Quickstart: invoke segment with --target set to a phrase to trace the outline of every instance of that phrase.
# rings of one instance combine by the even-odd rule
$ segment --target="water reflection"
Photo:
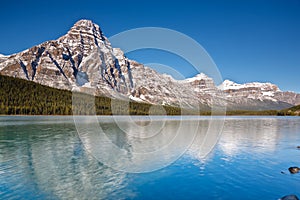
[[[293,137],[296,139],[297,135],[293,134],[299,128],[299,118],[292,118],[270,117],[228,117],[225,122],[223,131],[222,136],[220,140],[218,145],[225,154],[229,156],[234,156],[242,153],[251,149],[251,152],[274,152],[277,148],[278,142],[284,138]],[[292,135],[288,134],[292,131]]]
[[[62,199],[100,199],[117,197],[121,191],[128,198],[135,196],[135,192],[125,189],[127,184],[126,173],[114,170],[95,159],[93,154],[88,153],[90,149],[96,147],[99,154],[107,154],[108,158],[117,165],[123,165],[124,161],[115,155],[113,151],[102,151],[97,144],[100,135],[94,131],[92,123],[86,123],[85,131],[92,130],[96,135],[90,134],[87,138],[84,134],[81,141],[78,137],[74,124],[73,118],[65,117],[2,117],[0,121],[0,180],[1,184],[0,197],[6,199],[12,198],[43,199],[48,197]],[[174,161],[184,153],[187,148],[191,147],[197,154],[209,127],[208,119],[190,120],[186,119],[182,120],[175,118],[164,122],[163,130],[155,125],[161,121],[152,121],[150,127],[148,118],[134,120],[140,128],[138,131],[125,120],[114,124],[111,118],[102,117],[100,121],[101,128],[105,131],[107,138],[116,146],[124,151],[124,158],[130,159],[138,167],[142,166],[147,169],[170,160]],[[194,139],[198,141],[199,145],[190,146]],[[144,155],[150,152],[150,156],[146,157]],[[161,148],[163,151],[158,152]]]
[[[167,168],[153,173],[132,175],[112,169],[97,161],[88,151],[95,146],[95,141],[99,140],[98,135],[81,136],[85,145],[79,140],[72,118],[64,117],[0,117],[0,199],[122,199],[140,198],[140,193],[158,194],[166,189],[165,197],[171,198],[174,191],[182,195],[193,193],[195,199],[205,193],[207,197],[214,198],[233,197],[237,198],[242,196],[235,195],[236,187],[244,194],[252,194],[252,198],[267,194],[272,199],[297,190],[290,190],[296,187],[297,176],[290,180],[291,185],[285,185],[281,183],[289,181],[286,175],[282,175],[280,171],[295,164],[294,160],[300,160],[295,147],[299,145],[300,118],[279,118],[275,117],[259,118],[237,118],[231,117],[226,119],[223,134],[216,148],[210,155],[209,159],[203,160],[199,153],[204,146],[207,130],[213,130],[209,123],[210,118],[185,118],[183,123],[175,117],[164,122],[164,129],[151,128],[148,118],[134,119],[140,127],[141,132],[124,121],[120,121],[122,128],[109,117],[101,117],[100,124],[110,142],[119,148],[124,150],[124,155],[139,165],[147,165],[160,164],[184,148],[188,145],[189,149],[185,157]],[[173,148],[166,149],[149,160],[147,157],[137,155],[137,153],[153,152],[171,143],[175,142]],[[114,162],[122,165],[124,161],[111,152],[99,152],[106,155]],[[198,160],[205,162],[199,165],[203,168],[192,168],[191,163],[195,161],[199,164]],[[174,142],[174,138],[180,126],[184,134],[180,134]],[[191,146],[189,141],[196,129],[197,133]],[[142,182],[140,190],[135,188],[139,181]],[[83,127],[89,129],[93,130],[93,126]],[[182,187],[186,187],[186,191],[182,191]],[[214,195],[210,195],[210,191],[214,191]],[[219,123],[219,118],[213,120]],[[152,179],[156,174],[157,180]],[[152,185],[157,185],[156,190]],[[153,121],[153,126],[157,122]],[[148,187],[143,187],[149,183]]]
[[[1,185],[0,196],[1,199],[17,198],[36,199],[54,198],[63,199],[102,199],[116,195],[118,191],[127,184],[123,181],[127,174],[109,168],[98,162],[92,157],[85,152],[80,141],[76,136],[75,128],[71,121],[67,124],[56,123],[49,125],[39,125],[7,126],[1,127],[0,136],[0,181]]]
[[[148,117],[143,119],[126,117],[113,117],[107,122],[107,118],[90,116],[79,116],[74,118],[77,130],[82,141],[87,151],[102,163],[108,166],[121,171],[138,173],[143,172],[147,172],[157,170],[169,165],[177,160],[183,154],[188,150],[192,154],[199,159],[203,158],[212,150],[218,139],[223,123],[223,118],[218,118],[214,119],[197,117],[198,118],[182,117],[151,116],[149,121]]]

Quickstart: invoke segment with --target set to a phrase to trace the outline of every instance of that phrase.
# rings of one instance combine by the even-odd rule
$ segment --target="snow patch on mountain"
[[[195,76],[194,77],[185,79],[186,82],[192,82],[202,80],[211,80],[211,78],[209,78],[206,74],[202,73],[201,73],[199,74],[198,74]]]
[[[275,98],[275,94],[279,93],[282,91],[275,84],[269,83],[264,83],[256,82],[241,84],[236,83],[230,80],[225,80],[222,84],[218,86],[218,89],[222,90],[227,94],[227,98],[234,101],[239,98],[250,99],[262,101],[269,100],[267,101],[278,102],[278,99]]]
[[[252,88],[257,88],[262,90],[278,92],[281,90],[274,84],[270,83],[268,83],[253,82],[251,83],[239,84],[229,80],[225,80],[218,88],[222,90],[236,90]]]
[[[8,56],[1,54],[0,55],[0,63],[6,61],[7,60],[9,56]],[[0,65],[0,69],[1,71],[1,67]]]
[[[116,98],[162,105],[181,106],[187,108],[193,108],[201,106],[207,109],[215,105],[222,107],[226,104],[233,109],[258,109],[283,108],[287,107],[291,104],[300,104],[300,95],[293,93],[285,92],[281,92],[276,85],[269,83],[257,83],[259,82],[241,84],[235,83],[229,80],[225,80],[220,86],[216,86],[213,79],[202,73],[198,74],[194,77],[183,80],[175,80],[172,76],[165,74],[161,74],[151,68],[126,57],[121,49],[112,47],[110,43],[98,25],[89,20],[80,20],[74,24],[66,34],[56,40],[48,41],[21,52],[8,56],[0,55],[0,73],[4,75],[20,78],[36,82],[40,84],[61,89],[84,92],[99,96],[106,96]]]

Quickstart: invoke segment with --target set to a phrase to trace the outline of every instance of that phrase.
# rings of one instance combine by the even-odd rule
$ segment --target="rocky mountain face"
[[[228,109],[240,109],[253,110],[260,109],[258,110],[280,109],[287,108],[293,105],[300,105],[300,95],[292,92],[282,92],[276,85],[269,83],[261,83],[255,82],[251,83],[239,84],[233,82],[229,80],[226,80],[217,88],[221,90],[226,94],[226,98],[228,102]]]
[[[129,93],[132,87],[130,75],[130,66],[126,59],[120,50],[112,48],[109,42],[102,32],[99,26],[88,20],[80,20],[73,26],[67,34],[56,40],[46,42],[19,53],[1,58],[0,69],[1,74],[25,79],[55,88],[71,90],[73,89],[84,90],[84,88],[94,88],[93,93],[99,95],[111,95],[113,90],[120,91],[125,94]]]
[[[268,83],[259,83],[237,84],[227,80],[221,86],[216,86],[211,78],[202,73],[192,78],[181,80],[175,80],[170,76],[156,72],[156,71],[137,62],[129,59],[125,56],[121,49],[113,48],[108,40],[103,34],[99,26],[88,20],[80,20],[69,30],[67,34],[55,40],[45,42],[22,52],[8,56],[0,55],[0,74],[20,78],[36,82],[40,84],[61,89],[80,91],[114,98],[130,99],[134,101],[156,104],[181,106],[189,108],[199,107],[207,109],[213,105],[217,105],[224,106],[226,103],[229,109],[244,109],[248,110],[271,109],[281,109],[300,104],[300,95],[290,92],[283,92],[275,85]]]

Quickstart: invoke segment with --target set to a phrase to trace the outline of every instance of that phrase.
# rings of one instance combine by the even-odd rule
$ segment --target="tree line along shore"
[[[82,93],[76,93],[76,108],[72,107],[72,94],[74,96],[71,91],[65,90],[60,90],[21,79],[0,75],[0,114],[3,115],[90,115],[94,114],[101,115],[111,115],[115,114],[122,115],[147,115],[151,114],[162,115],[211,115],[211,111],[203,109],[199,111],[184,109],[183,111],[180,107],[155,105],[130,101],[112,99],[108,97],[96,97]],[[226,115],[260,115],[283,116],[300,116],[300,105],[288,109],[282,110],[247,111],[239,110],[232,110],[226,111]],[[220,115],[224,115],[224,113],[220,113]]]

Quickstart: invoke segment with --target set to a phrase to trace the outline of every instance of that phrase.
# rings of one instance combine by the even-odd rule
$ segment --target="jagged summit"
[[[107,49],[111,49],[111,46],[108,40],[103,34],[101,28],[90,20],[79,20],[73,25],[66,35],[65,35],[58,39],[59,43],[63,43],[65,47],[76,49],[76,52],[81,51],[82,55],[87,57],[91,50],[95,49],[100,48],[105,51]]]
[[[199,80],[203,80],[212,79],[210,78],[205,74],[204,73],[200,73],[194,76],[195,77],[184,79],[188,82],[191,82]]]
[[[92,21],[93,20],[85,19],[81,19],[77,21],[72,28],[77,27],[88,27],[99,26]]]
[[[68,33],[70,33],[74,32],[74,33],[78,32],[82,31],[80,32],[93,33],[98,32],[100,36],[102,33],[102,32],[99,26],[100,25],[95,24],[92,20],[84,19],[82,19],[78,21],[74,23],[74,24],[70,29]]]
[[[276,85],[259,83],[237,84],[226,80],[223,84],[226,88],[220,88],[215,86],[213,79],[202,73],[185,80],[178,81],[168,76],[160,74],[154,70],[130,59],[126,58],[121,49],[112,47],[110,43],[103,33],[99,26],[90,20],[83,19],[76,22],[66,34],[56,40],[47,41],[19,53],[7,56],[0,55],[0,74],[24,79],[55,88],[80,91],[90,93],[94,95],[105,96],[116,98],[125,98],[146,103],[181,106],[192,108],[203,104],[206,108],[214,104],[223,105],[224,99],[223,90],[228,100],[227,103],[228,107],[234,109],[280,109],[290,107],[294,105],[300,104],[300,95],[293,93],[285,93],[280,91]],[[225,89],[233,87],[237,89]]]
[[[38,83],[52,87],[71,90],[75,89],[82,90],[86,90],[86,87],[94,88],[94,94],[110,96],[116,91],[120,91],[124,94],[130,93],[130,88],[126,82],[131,82],[125,78],[128,71],[128,63],[123,54],[112,48],[108,40],[103,34],[99,26],[90,20],[78,20],[66,34],[56,40],[51,40],[35,46],[22,52],[1,59],[0,66],[0,73],[2,74],[34,81]]]
[[[75,37],[78,36],[85,37],[87,36],[92,38],[96,44],[100,41],[97,40],[104,41],[108,40],[105,38],[101,29],[98,25],[94,23],[90,20],[83,19],[78,21],[71,27],[72,28],[68,31],[67,35],[74,35]]]
[[[200,73],[195,76],[194,77],[185,79],[184,81],[188,83],[194,87],[195,91],[199,92],[199,91],[203,90],[202,91],[206,90],[206,91],[210,90],[214,90],[216,88],[214,83],[213,79],[209,77],[205,74],[204,73]]]

